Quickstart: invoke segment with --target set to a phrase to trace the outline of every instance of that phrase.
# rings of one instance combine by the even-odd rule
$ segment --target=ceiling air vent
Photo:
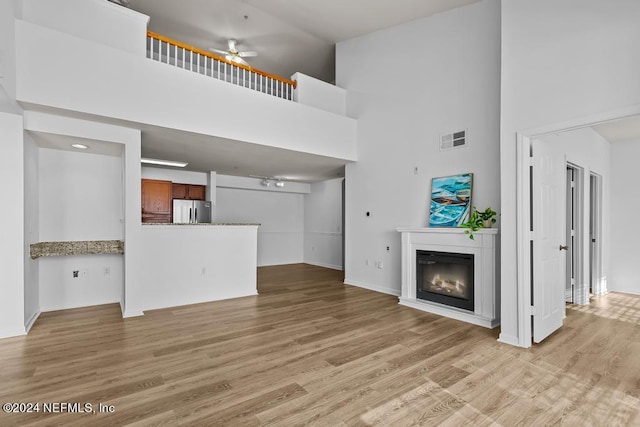
[[[441,135],[440,140],[440,151],[451,150],[449,149],[459,148],[463,147],[467,145],[466,130],[456,132],[449,134]]]

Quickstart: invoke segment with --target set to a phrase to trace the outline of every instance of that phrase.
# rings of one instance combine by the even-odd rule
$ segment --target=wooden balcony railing
[[[147,31],[147,57],[154,60],[171,65],[247,88],[288,100],[293,100],[293,93],[297,82],[285,79],[248,66],[230,61],[225,58],[152,32]]]

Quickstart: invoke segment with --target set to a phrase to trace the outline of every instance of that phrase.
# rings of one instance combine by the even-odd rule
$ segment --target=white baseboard
[[[401,290],[387,287],[383,287],[372,285],[365,283],[345,278],[344,284],[358,287],[378,292],[395,296],[401,296]]]
[[[343,271],[343,267],[341,266],[329,264],[322,263],[320,262],[316,262],[304,261],[305,264],[322,267],[336,270]]]
[[[228,300],[232,299],[250,297],[259,295],[256,289],[256,292],[238,295],[228,295],[212,299],[202,300],[199,299],[191,301],[169,302],[168,303],[155,306],[147,306],[137,315],[135,311],[131,314],[127,313],[124,317],[129,317],[140,316],[144,315],[144,312],[148,311],[177,308],[198,304]]]
[[[122,317],[124,318],[128,318],[135,317],[144,316],[144,312],[142,311],[135,311],[131,310],[127,311],[125,310]]]
[[[608,289],[610,290],[605,290],[605,292],[598,295],[604,295],[610,293],[617,293],[635,295],[640,295],[640,293],[635,289]]]
[[[502,333],[501,332],[497,341],[506,344],[518,347],[527,347],[520,345],[518,338],[518,337]]]
[[[284,261],[272,263],[259,263],[258,262],[257,267],[263,267],[278,266],[282,266],[296,264],[301,264],[305,262],[302,260],[286,260],[288,261]]]
[[[0,330],[0,339],[22,336],[26,335],[24,326],[19,328],[20,329],[6,329]]]
[[[27,322],[25,326],[25,334],[29,334],[28,333],[35,322],[38,318],[41,313],[40,309],[36,312],[35,312]]]

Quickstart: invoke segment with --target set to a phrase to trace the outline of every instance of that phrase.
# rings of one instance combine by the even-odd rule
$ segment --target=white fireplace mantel
[[[500,308],[499,303],[500,290],[496,274],[496,238],[498,233],[498,229],[481,229],[475,232],[473,241],[461,228],[397,228],[402,235],[402,290],[399,303],[406,306],[478,325],[489,328],[494,328],[500,324],[499,317]],[[474,311],[466,310],[416,298],[417,285],[416,272],[416,254],[417,250],[470,254],[474,254]]]

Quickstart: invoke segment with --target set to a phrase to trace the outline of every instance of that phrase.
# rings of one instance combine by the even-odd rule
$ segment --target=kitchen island
[[[200,223],[196,224],[142,224],[141,229],[141,243],[140,254],[136,258],[142,260],[138,272],[138,284],[130,292],[126,290],[127,316],[138,315],[147,310],[226,299],[253,295],[257,295],[257,230],[260,224],[232,223]]]

